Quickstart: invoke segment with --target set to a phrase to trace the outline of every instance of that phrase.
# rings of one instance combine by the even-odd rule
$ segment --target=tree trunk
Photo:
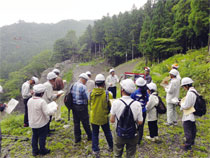
[[[100,42],[99,44],[99,53],[101,57],[101,51]]]
[[[95,58],[96,56],[96,50],[97,52],[96,47],[96,42],[95,45]]]

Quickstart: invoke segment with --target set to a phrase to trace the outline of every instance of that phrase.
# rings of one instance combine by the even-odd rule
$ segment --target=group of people
[[[50,123],[52,119],[52,115],[56,116],[55,117],[56,122],[57,121],[61,120],[61,112],[60,108],[61,104],[59,100],[59,97],[63,94],[61,93],[57,93],[58,91],[63,89],[64,85],[63,81],[60,76],[59,78],[60,70],[58,69],[54,69],[53,71],[48,73],[47,75],[47,79],[46,83],[40,84],[38,78],[33,76],[32,78],[24,83],[23,83],[21,91],[22,96],[25,107],[24,122],[24,127],[31,127],[33,132],[32,137],[32,152],[33,156],[41,155],[45,155],[51,152],[50,151],[50,150],[45,147],[47,134],[48,135],[50,135],[54,130],[55,129],[50,129]],[[47,105],[52,102],[57,101],[56,107],[52,108],[51,108]],[[32,88],[33,85],[33,90]],[[39,148],[38,146],[39,143]]]
[[[72,95],[72,108],[74,127],[75,144],[81,142],[81,134],[80,123],[81,121],[87,136],[87,141],[92,141],[92,147],[93,153],[96,157],[100,157],[99,138],[99,128],[101,126],[106,138],[110,152],[114,151],[114,157],[122,157],[125,145],[126,147],[127,157],[135,157],[137,144],[141,143],[143,135],[145,121],[147,117],[149,131],[149,135],[145,138],[154,141],[158,140],[158,116],[156,107],[159,103],[157,88],[156,84],[152,80],[149,67],[145,67],[145,78],[139,77],[135,82],[131,79],[125,79],[119,81],[114,69],[110,69],[110,74],[107,78],[102,74],[96,74],[95,81],[91,80],[91,72],[83,73],[79,75],[79,80],[76,82],[69,88]],[[49,127],[52,116],[60,108],[53,110],[49,108],[47,104],[59,98],[61,94],[53,92],[53,90],[59,91],[64,88],[62,80],[59,76],[60,71],[56,69],[46,75],[48,81],[43,84],[38,84],[39,80],[35,76],[23,84],[22,89],[22,94],[25,106],[24,127],[30,126],[33,132],[32,139],[32,154],[35,156],[41,154],[42,156],[51,152],[45,147],[47,134],[51,132]],[[197,92],[193,86],[193,80],[187,77],[181,79],[178,70],[178,64],[173,64],[170,73],[170,80],[165,87],[167,108],[167,120],[166,125],[170,126],[177,125],[176,106],[179,105],[177,101],[179,97],[180,86],[187,90],[187,93],[185,101],[180,108],[182,110],[188,109],[195,105],[196,97]],[[136,129],[132,138],[125,138],[117,133],[118,123],[127,105],[131,110]],[[196,134],[195,115],[191,113],[182,117],[186,140],[182,149],[189,150],[194,143]],[[121,99],[116,99],[117,89],[117,83],[120,82]],[[110,123],[115,123],[115,128],[111,133]],[[30,85],[34,85],[32,90],[30,89]],[[57,82],[59,86],[55,86]]]

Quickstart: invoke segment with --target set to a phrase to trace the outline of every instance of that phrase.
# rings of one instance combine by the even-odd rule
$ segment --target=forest
[[[139,57],[144,57],[146,61],[146,64],[158,63],[176,54],[185,54],[187,50],[196,49],[207,46],[210,41],[209,26],[210,21],[209,12],[209,0],[148,0],[144,6],[140,8],[132,7],[131,11],[120,13],[111,17],[108,14],[101,19],[94,22],[94,25],[88,25],[84,33],[78,38],[75,30],[71,30],[62,38],[56,40],[51,50],[44,50],[30,59],[27,65],[16,71],[10,72],[8,76],[3,78],[1,75],[0,83],[5,89],[4,99],[12,97],[17,97],[20,93],[20,87],[24,80],[28,79],[31,75],[35,75],[39,77],[42,71],[56,63],[69,59],[75,58],[79,61],[90,61],[94,58],[105,58],[112,66],[116,66],[129,60]]]

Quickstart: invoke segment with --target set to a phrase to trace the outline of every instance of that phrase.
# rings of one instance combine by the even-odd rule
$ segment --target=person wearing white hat
[[[51,72],[54,72],[57,76],[54,84],[53,85],[53,90],[58,91],[63,89],[64,88],[64,84],[62,78],[58,75],[60,75],[60,70],[59,69],[55,69]]]
[[[159,101],[158,97],[156,96],[158,95],[157,92],[157,87],[155,83],[151,82],[152,83],[147,84],[148,90],[147,90],[150,96],[149,95],[149,100],[146,105],[147,118],[149,130],[150,135],[145,137],[147,138],[145,139],[148,139],[152,141],[158,140],[158,130],[157,119],[158,119],[157,115],[157,111],[155,107],[158,105]]]
[[[5,109],[7,105],[0,102],[0,112],[3,112]],[[0,157],[1,155],[1,145],[2,137],[1,130],[1,126],[0,129]],[[0,84],[0,96],[3,92],[3,88]]]
[[[60,71],[59,69],[55,69],[51,72],[54,72],[57,76],[53,85],[53,89],[55,92],[56,93],[59,91],[64,89],[64,84],[62,78],[58,75],[60,75]],[[63,97],[59,97],[56,101],[56,102],[58,106],[58,108],[56,112],[54,118],[55,116],[55,121],[60,121],[62,120],[61,115],[61,106],[64,105],[63,99],[64,99]]]
[[[177,117],[176,106],[178,104],[174,102],[174,100],[178,100],[180,91],[180,80],[179,80],[175,77],[178,75],[178,71],[174,69],[173,69],[169,72],[170,76],[171,80],[170,79],[169,85],[165,87],[165,90],[167,94],[166,95],[167,111],[167,121],[166,125],[177,125]]]
[[[115,98],[116,100],[117,89],[116,85],[119,81],[118,77],[115,73],[115,71],[112,67],[112,70],[111,68],[109,72],[110,74],[106,79],[106,84],[108,88],[109,91],[112,92],[114,100]]]
[[[95,87],[95,84],[93,80],[91,80],[91,75],[92,75],[90,71],[87,71],[86,74],[87,74],[89,78],[86,84],[87,89],[88,93],[88,97],[92,91]]]
[[[28,127],[28,113],[27,104],[28,100],[32,97],[33,93],[34,92],[30,89],[31,87],[32,86],[36,84],[38,84],[39,80],[38,78],[33,76],[31,79],[23,83],[21,91],[22,96],[25,107],[24,122],[24,127]]]
[[[111,110],[110,113],[111,113],[110,120],[111,123],[115,123],[115,128],[113,132],[114,138],[114,157],[122,157],[124,147],[126,144],[126,151],[127,157],[135,157],[137,142],[138,144],[138,133],[136,129],[136,135],[132,138],[123,138],[119,136],[118,135],[116,132],[118,121],[126,106],[125,104],[130,105],[128,104],[132,104],[130,106],[133,116],[134,121],[139,125],[142,124],[143,121],[141,104],[138,102],[133,100],[130,96],[136,89],[136,87],[134,83],[131,79],[125,79],[120,82],[121,88],[121,92],[122,96],[120,99],[116,99],[112,104]]]
[[[196,133],[196,128],[195,117],[193,113],[193,112],[189,114],[184,114],[183,112],[182,123],[183,121],[184,132],[186,140],[183,146],[181,146],[182,149],[186,151],[189,150],[191,150],[191,146],[194,145],[195,141]],[[196,100],[197,96],[195,95],[198,94],[199,95],[195,88],[193,86],[193,82],[194,82],[191,78],[187,77],[186,77],[182,79],[181,84],[181,85],[187,92],[184,103],[182,104],[180,109],[182,110],[186,110],[192,108],[190,107],[194,107]]]
[[[144,130],[144,126],[146,118],[146,105],[149,99],[149,95],[147,91],[147,85],[146,87],[147,82],[144,78],[140,77],[136,80],[136,85],[138,88],[135,92],[131,94],[131,98],[141,103],[142,109],[143,120],[143,124],[138,127],[139,137],[138,144],[140,144],[142,139]]]
[[[105,79],[104,75],[100,74],[97,74],[95,78],[95,82],[96,86],[91,93],[90,102],[91,103],[90,108],[90,120],[92,127],[92,148],[94,155],[99,156],[100,152],[99,145],[99,132],[100,126],[101,126],[104,133],[109,147],[109,151],[113,151],[113,141],[108,118],[109,118],[109,113],[111,106],[109,99],[112,99],[112,94],[108,91],[106,91],[105,86]]]
[[[145,80],[147,81],[147,85],[148,84],[152,82],[152,79],[150,75],[150,68],[148,67],[144,67],[145,73]]]
[[[90,127],[88,109],[88,95],[87,88],[85,85],[87,81],[89,78],[86,73],[83,73],[79,75],[79,79],[77,82],[73,84],[71,91],[73,100],[73,109],[72,107],[74,125],[74,129],[75,143],[77,143],[81,142],[81,135],[80,122],[82,122],[83,127],[88,137],[88,141],[91,141],[92,139],[92,133]]]
[[[45,145],[46,139],[48,133],[48,129],[49,115],[52,115],[52,113],[50,113],[50,111],[47,106],[47,102],[41,97],[43,96],[46,89],[46,87],[42,84],[38,84],[33,87],[34,94],[32,98],[29,99],[28,103],[29,123],[29,127],[33,128],[32,129],[33,134],[32,135],[32,152],[33,156],[41,155],[45,155],[51,152],[49,151],[51,150],[46,149]],[[39,146],[38,148],[38,144],[39,142]],[[40,146],[40,150],[39,148]]]
[[[172,69],[173,69],[177,70],[178,72],[177,76],[176,76],[178,80],[182,81],[181,80],[181,77],[179,71],[178,70],[179,66],[176,62],[175,64],[172,65]]]
[[[47,76],[47,81],[42,85],[44,85],[46,89],[44,93],[43,98],[47,103],[48,104],[53,101],[54,101],[59,98],[62,94],[54,94],[53,91],[53,86],[57,77],[57,75],[53,72],[49,72]],[[49,133],[54,131],[54,129],[50,130],[50,124],[52,117],[53,116],[50,116],[50,120],[48,126],[48,133],[51,134]]]

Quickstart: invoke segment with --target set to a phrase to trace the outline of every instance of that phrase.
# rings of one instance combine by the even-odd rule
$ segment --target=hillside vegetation
[[[38,59],[41,55],[48,63],[43,67],[67,60],[83,62],[91,61],[95,58],[104,58],[111,66],[116,66],[135,58],[140,57],[145,57],[146,63],[153,62],[160,62],[172,56],[180,53],[185,54],[187,50],[194,49],[199,49],[210,44],[209,27],[209,0],[147,0],[143,7],[139,8],[134,7],[129,11],[111,16],[108,15],[99,20],[95,21],[93,25],[88,25],[89,21],[83,21],[79,22],[71,21],[63,21],[55,25],[47,24],[26,24],[21,21],[17,24],[6,27],[0,28],[1,34],[0,38],[1,42],[1,49],[3,56],[1,54],[0,84],[4,87],[5,93],[3,99],[8,100],[12,95],[17,99],[20,95],[20,88],[22,83],[33,75],[40,77],[40,66],[37,71]],[[31,63],[36,63],[32,70],[26,67],[32,67]],[[82,30],[83,27],[84,33],[79,35],[78,30]],[[47,51],[42,48],[50,49],[50,53],[42,53]],[[31,59],[33,55],[40,52],[37,56]],[[39,26],[43,28],[40,31]]]
[[[182,113],[180,111],[178,107],[177,108],[179,118],[178,119],[178,126],[170,127],[163,125],[166,120],[166,115],[159,115],[159,121],[158,121],[160,141],[155,143],[153,143],[147,140],[143,139],[143,143],[137,147],[137,152],[136,157],[141,158],[153,157],[162,158],[171,157],[175,158],[186,157],[210,157],[210,123],[210,107],[209,109],[210,94],[209,90],[210,86],[210,57],[208,56],[207,47],[199,50],[190,50],[185,55],[181,54],[176,55],[166,60],[159,64],[153,63],[149,63],[151,67],[151,74],[154,82],[157,83],[159,94],[164,98],[165,94],[164,90],[159,85],[163,78],[167,76],[172,64],[177,62],[180,66],[179,70],[182,77],[189,76],[195,81],[195,87],[205,98],[208,104],[208,110],[206,115],[197,119],[197,136],[192,151],[185,152],[180,149],[180,145],[184,142],[184,134],[181,122]],[[65,120],[61,122],[52,122],[52,128],[56,128],[56,132],[51,136],[47,138],[47,147],[51,149],[52,153],[44,157],[49,158],[56,157],[60,158],[69,157],[75,158],[84,157],[94,157],[91,153],[91,142],[87,142],[86,136],[82,127],[82,144],[74,145],[73,122],[72,117],[69,123],[67,122],[67,110],[64,105],[62,108],[62,116]],[[32,133],[30,128],[23,128],[23,115],[18,115],[14,114],[6,117],[2,122],[2,131],[4,135],[13,136],[13,137],[3,138],[3,156],[10,157],[31,157],[31,142],[30,138]],[[114,154],[107,151],[108,147],[104,136],[101,130],[99,143],[101,150],[101,157],[112,157]],[[133,72],[143,72],[143,68],[145,65],[145,61],[143,57],[136,66]],[[148,127],[146,122],[144,136],[148,135]],[[62,126],[66,124],[70,124],[70,128],[64,129]],[[182,90],[181,93],[181,98],[187,93]],[[29,138],[29,140],[25,140],[25,138]],[[111,126],[113,130],[113,125],[111,125]]]
[[[78,37],[82,35],[89,24],[93,25],[93,21],[89,20],[83,21],[68,20],[64,20],[59,22],[55,24],[47,24],[27,23],[23,21],[18,21],[20,22],[10,25],[1,27],[0,30],[0,67],[1,67],[0,72],[0,78],[8,78],[10,72],[18,70],[27,64],[28,64],[32,57],[38,54],[43,51],[48,49],[52,50],[54,42],[58,39],[63,37],[69,30],[74,30]]]

